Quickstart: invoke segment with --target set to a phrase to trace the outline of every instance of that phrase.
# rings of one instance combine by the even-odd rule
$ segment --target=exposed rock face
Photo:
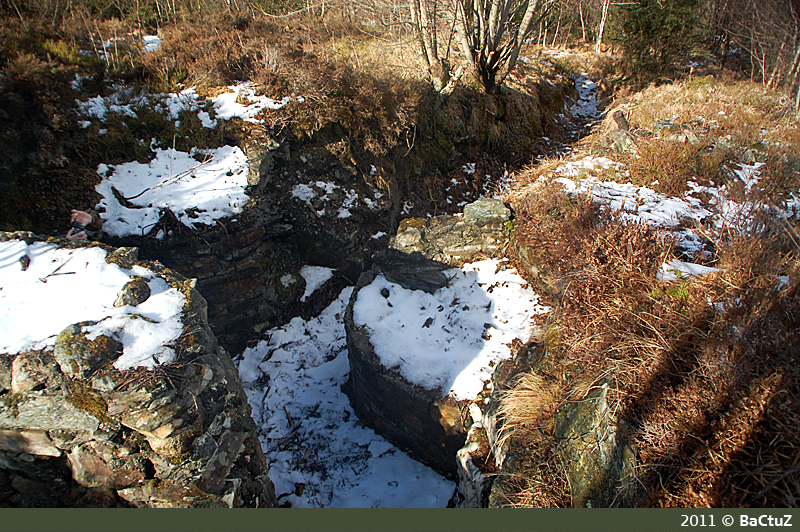
[[[391,248],[377,253],[373,256],[374,264],[374,269],[383,273],[390,282],[396,283],[409,290],[420,290],[432,293],[448,284],[448,278],[443,272],[449,265],[428,259],[419,252],[408,254]]]
[[[573,507],[593,507],[628,506],[632,503],[634,455],[631,449],[625,444],[624,429],[614,412],[609,409],[607,399],[608,383],[589,391],[584,400],[563,405],[556,413],[555,435],[557,439],[557,449],[565,466],[571,489]],[[532,469],[531,458],[525,447],[513,435],[501,440],[502,421],[497,418],[499,403],[497,391],[507,390],[521,373],[535,371],[543,355],[543,347],[533,344],[522,349],[514,360],[504,361],[493,375],[493,395],[483,414],[482,424],[486,427],[487,441],[498,470],[486,502],[489,507],[505,507],[516,492],[510,481],[516,476],[523,475]]]
[[[482,227],[488,225],[502,224],[509,220],[511,212],[500,200],[489,198],[483,198],[466,205],[463,211],[463,219],[468,225]]]
[[[556,435],[559,439],[561,452],[570,482],[573,505],[577,507],[594,507],[625,506],[630,504],[633,491],[633,451],[624,444],[624,430],[616,416],[609,408],[607,398],[609,386],[605,383],[590,392],[582,401],[563,405],[556,414]]]
[[[279,218],[267,210],[256,207],[241,215],[237,222],[225,221],[214,226],[193,231],[182,225],[169,211],[160,219],[160,228],[166,235],[162,240],[146,237],[106,238],[115,245],[138,246],[143,256],[151,260],[157,260],[197,280],[198,290],[208,297],[210,304],[209,321],[215,333],[226,347],[238,351],[244,348],[245,342],[263,329],[272,325],[286,311],[297,311],[299,297],[303,295],[304,285],[299,274],[300,264],[297,258],[283,249],[274,239],[277,235],[292,229],[278,222]],[[281,283],[280,279],[287,275],[294,276],[295,283]]]
[[[250,169],[248,194],[251,199],[244,211],[233,219],[219,221],[213,226],[187,227],[167,211],[147,235],[104,239],[113,245],[138,247],[143,258],[158,261],[197,280],[197,288],[209,301],[209,323],[221,345],[234,354],[240,352],[262,331],[278,325],[299,314],[307,315],[321,310],[331,301],[317,301],[315,296],[301,303],[305,285],[299,271],[304,264],[327,266],[339,270],[333,283],[353,284],[373,252],[383,245],[361,229],[366,225],[388,231],[388,206],[373,201],[371,209],[360,198],[373,198],[374,191],[364,182],[355,178],[356,170],[344,166],[332,154],[309,143],[280,143],[271,138],[248,140],[245,147]],[[294,186],[303,185],[318,195],[305,201],[294,194]],[[348,218],[340,218],[337,211],[350,203]],[[333,190],[326,193],[325,186]]]
[[[195,288],[195,282],[157,264],[137,262],[135,249],[107,249],[107,260],[128,269],[135,264],[148,268],[187,298],[182,313],[183,332],[174,345],[178,357],[173,363],[150,370],[117,371],[112,364],[121,351],[119,342],[102,334],[90,341],[80,324],[70,325],[59,335],[54,349],[0,356],[0,505],[45,507],[72,506],[222,507],[234,506],[267,507],[275,505],[274,491],[238,372],[207,326],[206,302]],[[147,297],[134,279],[120,291],[119,298],[130,301]]]
[[[455,264],[465,261],[479,253],[492,254],[498,251],[507,241],[507,234],[505,224],[510,218],[510,211],[497,199],[482,199],[465,206],[463,217],[453,216],[440,216],[426,219],[414,218],[402,220],[398,228],[397,234],[392,241],[391,247],[407,253],[419,252],[430,259],[449,264]]]
[[[432,291],[447,284],[447,278],[441,271],[480,253],[490,253],[499,249],[508,240],[504,225],[511,213],[499,200],[482,200],[464,209],[470,212],[469,223],[460,217],[445,216],[428,219],[409,219],[402,221],[396,237],[391,244],[392,248],[375,256],[375,269],[362,274],[353,292],[345,317],[350,366],[350,378],[345,389],[359,418],[396,445],[449,478],[457,479],[459,467],[456,454],[464,444],[469,427],[464,425],[464,413],[470,401],[457,402],[440,389],[427,389],[411,383],[397,371],[383,366],[371,343],[368,328],[355,325],[353,311],[360,290],[371,283],[381,271],[389,280],[409,289]]]
[[[465,444],[457,453],[459,476],[457,494],[454,500],[455,506],[459,507],[476,508],[486,507],[492,484],[495,470],[491,444],[484,423],[485,416],[476,402],[469,406],[469,416],[472,423],[467,433]]]
[[[368,329],[355,325],[353,311],[358,291],[372,282],[378,274],[374,271],[368,271],[361,276],[346,311],[345,320],[350,367],[350,378],[344,388],[359,419],[416,459],[426,464],[451,479],[456,479],[456,452],[463,445],[466,432],[461,419],[461,405],[437,389],[428,389],[411,383],[395,370],[384,367],[370,342]]]
[[[518,471],[525,471],[525,462],[527,458],[524,446],[519,445],[513,436],[501,440],[503,426],[502,419],[497,418],[500,405],[500,394],[511,388],[519,375],[530,370],[537,365],[543,354],[542,346],[532,341],[520,348],[514,358],[500,363],[492,376],[492,393],[488,402],[483,409],[482,424],[485,428],[486,442],[484,446],[490,450],[483,462],[491,462],[495,468],[495,472],[490,489],[483,502],[488,507],[505,507],[513,490],[509,482]]]

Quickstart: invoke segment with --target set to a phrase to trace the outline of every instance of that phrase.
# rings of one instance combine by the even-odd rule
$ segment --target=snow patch
[[[305,302],[309,296],[331,278],[333,275],[334,270],[326,267],[306,265],[300,269],[300,275],[304,278],[306,283],[305,287],[305,291],[303,295],[300,299],[301,302]]]
[[[474,399],[490,378],[496,364],[512,355],[508,345],[516,339],[526,343],[534,329],[532,320],[535,315],[549,312],[549,308],[539,304],[539,297],[515,271],[492,259],[465,265],[462,269],[453,269],[445,272],[451,279],[450,284],[432,294],[404,289],[381,275],[360,291],[354,306],[354,321],[358,326],[367,327],[376,353],[386,367],[396,369],[411,382],[429,389],[439,389],[459,400]]]
[[[709,267],[693,263],[684,262],[674,258],[670,263],[663,264],[657,275],[657,279],[665,281],[672,281],[696,275],[699,275],[722,271],[716,268]]]
[[[249,122],[258,122],[257,116],[267,109],[276,110],[283,107],[293,99],[288,97],[278,100],[255,94],[256,85],[250,81],[228,86],[229,91],[209,99],[213,102],[217,118],[228,120],[237,117]]]
[[[0,353],[14,354],[27,350],[37,350],[54,346],[58,333],[70,325],[85,321],[99,322],[83,329],[91,340],[101,334],[113,337],[123,344],[123,353],[113,365],[120,371],[142,366],[151,367],[173,361],[176,354],[169,344],[179,337],[182,331],[181,314],[186,297],[148,269],[136,266],[129,270],[106,262],[106,251],[100,248],[58,249],[56,245],[37,242],[29,245],[22,241],[0,242]],[[113,307],[118,293],[133,276],[146,278],[151,291],[150,297],[138,306]],[[25,270],[20,261],[29,261]]]
[[[142,37],[143,45],[143,53],[149,53],[157,51],[160,47],[162,43],[162,39],[156,35],[146,35]]]
[[[456,485],[405,454],[359,422],[347,398],[340,390],[349,372],[343,316],[353,288],[346,288],[333,303],[316,318],[306,321],[298,317],[285,326],[267,331],[268,339],[244,351],[238,365],[255,421],[259,429],[259,438],[270,465],[269,475],[274,484],[279,502],[288,502],[294,507],[446,507]]]
[[[246,156],[239,147],[226,146],[204,152],[199,162],[193,155],[201,155],[172,150],[155,149],[156,157],[148,164],[132,162],[114,166],[99,165],[98,173],[105,176],[95,190],[104,198],[96,205],[105,222],[103,228],[111,236],[147,235],[158,221],[164,211],[169,210],[186,226],[194,228],[195,224],[216,225],[216,220],[240,213],[248,199],[244,191],[247,184],[248,165]],[[126,206],[117,198],[117,194],[123,197],[132,207]]]

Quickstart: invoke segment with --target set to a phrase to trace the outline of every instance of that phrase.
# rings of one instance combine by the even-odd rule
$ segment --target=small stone
[[[617,153],[625,153],[634,151],[636,147],[632,136],[627,132],[618,128],[617,130],[613,130],[603,138],[603,145]]]
[[[398,233],[393,242],[399,247],[411,247],[417,245],[422,239],[422,235],[419,229],[412,227],[400,233]]]
[[[511,212],[500,200],[489,198],[485,198],[466,205],[463,210],[464,218],[464,222],[470,225],[479,226],[483,226],[489,224],[501,224],[510,219]]]
[[[55,445],[45,431],[18,431],[0,430],[0,449],[16,453],[27,453],[32,455],[57,457],[61,455],[61,451]]]
[[[138,260],[138,247],[121,247],[118,248],[106,257],[106,262],[110,264],[116,264],[124,268],[131,268]]]
[[[10,356],[0,356],[0,393],[7,390],[11,390],[12,380],[12,369],[13,361]]]
[[[46,386],[49,380],[51,380],[55,375],[54,361],[52,355],[45,353],[41,353],[32,352],[19,354],[13,361],[11,375],[12,380],[11,387],[12,393],[22,393]]]
[[[680,126],[676,125],[676,124],[669,120],[661,120],[657,122],[654,131],[657,135],[660,133],[679,133],[681,130]]]
[[[23,394],[22,399],[16,403],[14,409],[0,409],[0,429],[21,430],[65,430],[96,431],[99,426],[99,420],[91,414],[66,401],[60,396],[55,397],[45,396],[30,396]]]
[[[125,488],[138,483],[144,479],[144,474],[130,461],[116,468],[111,466],[102,455],[105,449],[92,443],[88,443],[74,448],[68,455],[74,479],[80,484],[87,487],[105,487],[115,489]]]
[[[113,307],[120,307],[128,305],[132,306],[136,306],[144,302],[150,297],[151,292],[147,280],[141,277],[137,277],[125,284],[119,292]]]
[[[613,118],[619,129],[626,132],[630,130],[630,127],[628,122],[623,111],[618,110],[613,113]]]

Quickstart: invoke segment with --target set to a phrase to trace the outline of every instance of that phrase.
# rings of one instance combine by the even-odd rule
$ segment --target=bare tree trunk
[[[24,19],[18,7],[14,1],[15,0],[10,0],[10,1],[16,12],[20,20],[24,22]]]
[[[795,112],[798,119],[800,119],[800,79],[798,79],[798,83],[796,85],[795,108]]]
[[[557,17],[557,24],[556,29],[552,43],[551,47],[555,47],[560,29],[560,27],[561,17]]]
[[[543,33],[540,46],[544,48],[546,48],[547,44],[548,32],[549,28],[549,24],[545,21],[543,24],[544,29],[544,33]]]
[[[436,0],[433,1],[432,14],[428,12],[427,0],[410,0],[412,24],[419,51],[420,58],[427,70],[429,78],[435,90],[441,92],[450,80],[450,70],[447,58],[439,55],[437,12],[438,6]]]
[[[595,52],[598,54],[601,53],[601,48],[604,31],[607,19],[608,12],[610,4],[610,0],[604,0],[601,19],[601,23],[598,31],[598,35],[595,48]]]
[[[468,60],[469,68],[487,92],[494,92],[513,69],[519,56],[519,52],[534,23],[540,22],[557,0],[529,0],[525,1],[509,0],[456,0],[456,38],[462,53]],[[517,27],[513,22],[517,20],[521,20]]]
[[[798,42],[796,46],[797,46],[795,55],[792,64],[788,73],[787,74],[787,78],[791,78],[793,76],[800,79],[800,42]]]
[[[784,36],[771,74],[766,86],[770,88],[775,88],[775,86],[780,84],[783,61],[783,54],[789,38],[789,32],[787,31]]]
[[[579,1],[579,11],[581,27],[582,35],[582,42],[586,43],[586,34],[585,25],[582,7],[582,1]]]

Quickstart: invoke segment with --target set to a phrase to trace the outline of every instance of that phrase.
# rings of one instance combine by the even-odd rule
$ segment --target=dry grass
[[[733,239],[720,253],[720,264],[727,272],[690,281],[659,282],[653,273],[668,251],[646,228],[605,219],[572,245],[571,269],[563,258],[553,260],[549,271],[562,271],[565,288],[548,327],[559,332],[548,341],[545,361],[504,398],[502,411],[509,420],[508,428],[531,448],[533,455],[556,459],[558,445],[548,424],[554,405],[584,396],[588,384],[608,375],[617,383],[612,406],[629,425],[629,443],[637,453],[637,504],[649,506],[796,505],[797,462],[800,365],[798,315],[799,303],[796,255],[785,233],[775,232],[773,237],[752,236]],[[536,503],[523,486],[513,505]],[[790,275],[786,288],[776,290],[776,275]],[[529,239],[535,219],[529,212],[524,225]],[[533,479],[528,487],[543,485],[543,478]],[[708,300],[724,302],[715,309]]]
[[[553,383],[548,383],[541,376],[534,373],[526,373],[521,375],[515,386],[501,395],[501,403],[498,412],[498,419],[502,420],[502,430],[499,441],[494,445],[505,448],[513,437],[515,448],[532,449],[532,453],[524,457],[528,470],[525,474],[515,475],[506,479],[511,486],[514,497],[504,503],[516,507],[569,507],[569,495],[568,482],[554,449],[546,445],[547,435],[553,432],[554,415],[558,406],[557,386]],[[530,474],[530,469],[534,469],[536,473]]]
[[[758,84],[746,82],[728,83],[720,82],[709,76],[656,87],[652,86],[638,93],[622,104],[633,108],[628,117],[631,127],[652,130],[659,120],[670,120],[679,126],[691,129],[702,139],[714,139],[728,135],[732,136],[728,143],[730,152],[739,152],[762,140],[781,143],[788,140],[797,139],[796,121],[790,100],[785,94],[768,90]],[[610,123],[610,113],[605,122]],[[762,136],[762,129],[767,131]]]
[[[615,156],[626,161],[633,179],[645,186],[657,181],[662,192],[681,195],[688,180],[724,183],[732,200],[768,204],[774,208],[749,210],[739,220],[720,229],[705,228],[706,236],[714,242],[712,261],[721,272],[670,282],[656,280],[656,269],[671,256],[671,243],[641,225],[626,225],[585,198],[570,197],[536,179],[551,174],[560,161],[550,160],[520,176],[523,186],[512,196],[516,204],[515,236],[533,252],[539,265],[560,288],[553,313],[542,325],[548,332],[543,360],[502,399],[509,434],[526,445],[532,458],[527,479],[518,481],[518,493],[507,502],[511,506],[564,505],[566,498],[547,484],[547,476],[562,468],[546,402],[556,406],[584,396],[589,385],[604,377],[615,384],[608,400],[627,427],[627,442],[635,452],[635,504],[641,506],[797,506],[800,493],[800,348],[800,241],[795,217],[784,218],[775,208],[798,191],[797,124],[780,96],[747,83],[730,86],[704,80],[645,90],[626,104],[633,130],[651,129],[658,120],[670,120],[704,140],[701,146],[638,137],[636,156]],[[738,180],[725,180],[721,165],[734,165],[748,147],[768,153],[760,184],[747,191]],[[731,135],[725,150],[708,150],[721,135]],[[596,138],[583,143],[584,148],[596,146]]]
[[[688,143],[684,143],[663,139],[652,139],[639,142],[635,154],[629,154],[622,158],[627,164],[630,174],[630,180],[637,185],[650,187],[660,193],[673,196],[682,196],[686,189],[686,182],[700,179],[704,185],[708,183],[708,176],[716,177],[722,159],[701,152],[701,147],[695,147]],[[698,178],[703,175],[703,179]]]

